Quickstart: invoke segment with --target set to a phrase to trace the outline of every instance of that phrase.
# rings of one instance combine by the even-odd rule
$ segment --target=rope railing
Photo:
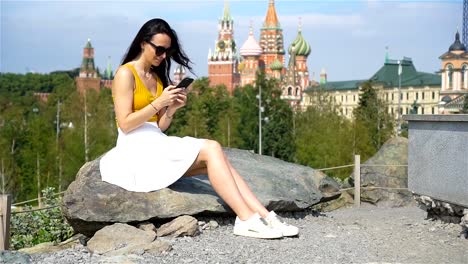
[[[46,207],[33,209],[18,211],[11,212],[12,215],[17,214],[33,212],[38,211],[53,209],[54,208],[59,207],[59,205],[55,205],[55,206]]]
[[[385,164],[361,164],[361,167],[408,167],[407,163],[406,165],[397,164],[393,165]]]
[[[366,190],[382,189],[385,190],[408,190],[408,188],[383,187],[379,186],[361,186],[361,168],[366,167],[408,167],[408,164],[360,164],[360,155],[355,155],[354,159],[354,164],[350,164],[346,165],[332,167],[317,169],[315,170],[320,171],[325,171],[345,168],[354,167],[354,176],[355,186],[348,188],[340,189],[339,192],[343,192],[351,190],[354,190],[354,199],[355,207],[360,207],[361,189]],[[401,178],[393,176],[388,176],[394,178]]]
[[[21,202],[20,202],[13,204],[12,205],[12,206],[16,206],[29,203],[32,202],[40,200],[38,199],[40,198],[36,198],[34,199],[29,200]],[[52,196],[55,196],[60,195],[66,192],[64,191],[61,192],[52,194]]]
[[[369,190],[378,189],[395,190],[408,190],[408,188],[403,188],[391,187],[387,187],[369,186],[361,186],[361,189]],[[338,191],[342,192],[350,190],[354,190],[356,188],[354,187],[351,187],[347,188],[341,189]]]
[[[356,165],[352,164],[348,164],[350,165],[346,165],[333,167],[318,169],[315,170],[319,171],[332,170],[337,169],[350,167],[354,167]]]

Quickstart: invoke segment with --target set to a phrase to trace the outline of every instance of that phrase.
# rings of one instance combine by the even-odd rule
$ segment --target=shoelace
[[[286,223],[283,218],[277,215],[273,218],[273,222],[275,220],[284,225],[288,226],[290,225]]]
[[[262,223],[266,226],[269,226],[267,221],[263,218],[259,218]]]

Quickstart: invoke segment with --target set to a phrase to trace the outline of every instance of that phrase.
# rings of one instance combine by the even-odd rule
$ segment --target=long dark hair
[[[123,58],[121,65],[123,65],[135,59],[142,51],[140,46],[142,42],[150,41],[155,34],[167,34],[171,39],[171,48],[173,51],[171,57],[166,57],[166,59],[160,63],[160,65],[156,67],[152,65],[150,70],[156,74],[161,79],[164,88],[173,83],[170,77],[171,59],[192,72],[193,73],[191,65],[193,63],[182,49],[176,33],[164,19],[156,18],[148,21],[141,27],[131,44]]]

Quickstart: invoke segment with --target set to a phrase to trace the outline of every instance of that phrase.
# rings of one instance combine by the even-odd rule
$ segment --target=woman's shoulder
[[[128,64],[126,64],[119,66],[119,67],[116,71],[114,79],[115,78],[122,78],[120,77],[127,78],[134,78],[132,70],[128,67]]]

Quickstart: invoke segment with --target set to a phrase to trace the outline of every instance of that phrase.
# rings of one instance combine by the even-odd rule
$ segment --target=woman
[[[207,174],[212,186],[217,193],[232,209],[237,215],[233,234],[261,238],[278,238],[284,236],[294,236],[298,234],[298,228],[288,225],[279,219],[273,211],[269,212],[257,199],[243,179],[231,165],[218,142],[210,140],[187,137],[182,138],[168,136],[163,133],[170,125],[178,109],[186,105],[187,95],[184,89],[170,85],[169,75],[171,59],[190,70],[190,60],[181,48],[175,31],[162,19],[152,19],[144,24],[131,44],[113,81],[112,91],[119,135],[116,146],[100,160],[100,169],[103,180],[131,191],[146,192],[158,190],[167,187],[183,176]]]

